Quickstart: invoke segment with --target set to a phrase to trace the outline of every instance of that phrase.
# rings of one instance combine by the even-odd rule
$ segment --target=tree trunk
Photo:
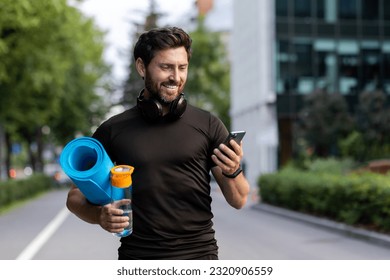
[[[44,144],[42,130],[40,126],[36,131],[36,137],[35,139],[37,147],[36,154],[36,171],[39,172],[43,172],[43,154]]]
[[[2,179],[5,165],[3,161],[4,155],[3,156],[4,139],[4,132],[2,127],[0,123],[0,182]]]
[[[5,163],[7,175],[8,178],[12,178],[10,176],[11,164],[12,146],[11,135],[7,132],[6,131],[4,135],[5,137],[6,150],[5,157]]]

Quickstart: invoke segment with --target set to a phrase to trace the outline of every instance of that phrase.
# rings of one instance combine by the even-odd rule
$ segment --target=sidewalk
[[[331,231],[361,239],[378,245],[385,246],[390,248],[390,235],[383,234],[367,230],[354,227],[341,223],[332,221],[324,218],[320,218],[306,214],[274,206],[264,203],[258,203],[252,206],[254,209],[285,217],[285,218],[297,220],[306,223],[320,227]]]

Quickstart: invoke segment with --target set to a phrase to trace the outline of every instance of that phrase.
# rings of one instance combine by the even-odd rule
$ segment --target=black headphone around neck
[[[137,106],[140,110],[143,116],[148,120],[154,122],[162,119],[163,115],[163,107],[161,103],[157,100],[153,98],[145,99],[144,94],[144,88],[139,94],[137,98]],[[187,106],[187,102],[182,92],[176,99],[172,101],[169,108],[168,117],[171,119],[179,119],[183,115],[185,111]]]

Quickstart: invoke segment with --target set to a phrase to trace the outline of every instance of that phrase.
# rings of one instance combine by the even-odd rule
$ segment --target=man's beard
[[[149,75],[146,75],[145,78],[145,87],[146,89],[150,95],[150,97],[158,101],[163,105],[167,105],[171,104],[171,102],[175,100],[179,95],[176,96],[174,100],[168,100],[161,94],[157,88],[153,86],[153,82],[152,81],[149,77]],[[171,84],[173,84],[172,82]]]

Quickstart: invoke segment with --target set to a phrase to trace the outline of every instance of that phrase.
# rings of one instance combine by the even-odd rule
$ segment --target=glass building
[[[280,163],[282,164],[288,160],[291,154],[292,132],[292,124],[301,105],[303,96],[309,94],[318,89],[323,89],[331,93],[339,93],[345,96],[349,103],[356,102],[358,93],[365,91],[381,90],[390,96],[390,1],[386,0],[275,0],[275,86],[277,97],[277,110],[278,114]]]
[[[343,94],[353,109],[353,104],[357,102],[359,94],[364,91],[381,90],[390,96],[390,0],[233,0],[233,26],[231,34],[231,108],[232,128],[236,130],[247,130],[244,141],[246,173],[250,183],[255,186],[259,175],[275,171],[290,159],[293,153],[294,124],[297,119],[297,113],[301,110],[303,98],[317,89],[323,89],[329,92]]]

